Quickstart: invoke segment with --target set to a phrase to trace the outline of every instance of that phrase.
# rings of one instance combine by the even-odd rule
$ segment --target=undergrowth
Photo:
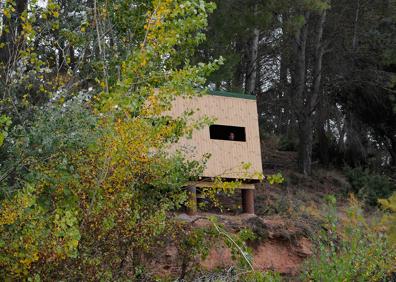
[[[380,221],[367,216],[363,210],[363,204],[354,196],[350,196],[348,206],[343,209],[337,208],[337,201],[335,195],[328,195],[324,197],[325,204],[315,213],[311,214],[312,220],[319,224],[321,228],[315,228],[315,232],[309,235],[315,246],[314,255],[306,260],[301,269],[299,277],[293,277],[293,281],[329,281],[333,282],[342,281],[394,281],[396,273],[396,245],[391,235],[392,228],[384,228],[393,224],[392,210]],[[198,277],[195,281],[255,281],[259,282],[276,281],[289,281],[290,277],[285,277],[275,272],[262,272],[251,269],[232,268],[226,271],[209,273]],[[380,201],[386,208],[392,207],[393,199]]]
[[[361,205],[354,197],[351,197],[349,206],[346,211],[346,217],[341,216],[335,206],[335,199],[329,198],[326,213],[323,229],[317,238],[316,246],[317,244],[316,254],[305,263],[303,272],[300,277],[302,281],[389,281],[396,270],[396,246],[390,243],[387,236],[381,231],[381,225],[377,222],[368,222],[363,213]]]

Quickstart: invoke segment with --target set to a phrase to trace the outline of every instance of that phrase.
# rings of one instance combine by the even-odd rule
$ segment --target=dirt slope
[[[255,195],[255,206],[256,216],[241,214],[241,200],[240,191],[236,191],[234,195],[219,195],[222,208],[214,207],[209,203],[205,208],[201,208],[197,215],[192,217],[182,213],[176,215],[179,220],[192,224],[197,227],[210,226],[211,222],[206,217],[215,216],[228,232],[235,233],[244,228],[249,228],[257,235],[258,240],[248,243],[253,251],[253,265],[256,270],[273,270],[290,277],[298,274],[305,259],[313,254],[313,244],[310,239],[321,227],[319,215],[324,204],[326,195],[337,195],[337,203],[341,206],[346,203],[348,183],[340,171],[315,167],[313,177],[306,177],[296,172],[296,153],[278,151],[275,143],[271,142],[263,144],[264,158],[264,173],[269,174],[281,172],[285,178],[285,182],[280,185],[261,184],[256,186]],[[197,259],[197,264],[202,271],[212,271],[220,269],[228,269],[235,265],[229,249],[220,243],[211,248],[207,257],[203,260]],[[168,244],[165,251],[161,251],[156,261],[152,263],[152,271],[160,276],[169,275],[177,278],[180,273],[180,261],[177,248],[171,244]]]

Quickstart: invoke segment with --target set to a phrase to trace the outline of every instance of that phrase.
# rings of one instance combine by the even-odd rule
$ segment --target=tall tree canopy
[[[259,113],[261,117],[263,130],[284,136],[291,143],[296,143],[300,170],[305,174],[311,174],[312,158],[320,160],[324,164],[345,162],[351,165],[368,165],[371,157],[380,152],[384,159],[375,161],[384,165],[395,165],[395,112],[394,108],[395,78],[395,1],[367,1],[363,0],[345,1],[306,1],[250,1],[248,7],[242,8],[243,1],[218,1],[218,9],[209,19],[208,42],[201,46],[198,57],[210,58],[224,52],[226,61],[223,67],[209,78],[212,87],[225,90],[243,92],[256,95],[259,101]]]

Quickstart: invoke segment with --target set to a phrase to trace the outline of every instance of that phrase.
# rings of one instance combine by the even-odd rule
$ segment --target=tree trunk
[[[309,114],[308,112],[307,118],[313,119],[312,114],[316,108],[316,105],[318,105],[318,121],[317,126],[319,146],[319,154],[320,160],[324,165],[328,165],[329,161],[329,144],[325,129],[326,117],[325,92],[321,90],[322,67],[322,63],[324,51],[323,42],[323,32],[324,26],[326,19],[326,10],[323,10],[321,14],[317,25],[315,43],[315,52],[313,76],[313,86],[310,97]]]
[[[311,174],[312,135],[312,122],[308,116],[308,112],[306,108],[307,104],[305,103],[306,97],[305,93],[306,89],[306,47],[308,31],[308,23],[310,12],[305,12],[305,23],[297,33],[295,40],[295,47],[294,49],[296,61],[293,70],[293,86],[294,92],[292,99],[298,122],[298,135],[299,139],[298,154],[298,163],[299,171],[304,174],[307,175]]]
[[[314,111],[316,106],[318,102],[321,86],[322,70],[322,63],[324,51],[323,46],[323,31],[324,25],[326,18],[326,9],[321,14],[317,26],[315,42],[315,55],[314,59],[313,80],[313,86],[311,95],[309,95],[310,104],[306,106],[308,106],[310,112]]]
[[[357,0],[356,3],[356,8],[355,12],[354,25],[352,41],[352,47],[353,51],[356,51],[357,47],[357,40],[358,26],[360,14],[360,0]]]
[[[390,155],[390,166],[396,166],[396,135],[392,132],[386,131],[384,130],[380,132],[380,136],[381,135],[385,136],[384,140],[385,146]]]
[[[311,175],[312,171],[312,155],[313,133],[313,126],[312,117],[307,117],[309,118],[304,118],[299,121],[298,125],[299,137],[298,160],[298,165],[300,172],[306,175]]]
[[[277,130],[277,134],[284,135],[288,133],[289,122],[293,117],[290,110],[290,106],[291,104],[289,100],[290,96],[289,93],[288,72],[288,68],[289,62],[288,57],[285,51],[286,47],[281,51],[280,58],[279,81],[279,85],[277,88],[277,100],[274,106],[276,107],[276,113],[278,117]]]
[[[285,35],[282,39],[280,50],[280,57],[279,80],[278,92],[277,111],[279,114],[279,123],[278,121],[279,134],[287,136],[288,140],[296,140],[296,127],[295,116],[293,110],[292,91],[295,91],[291,89],[288,76],[290,67],[291,60],[289,52],[289,46],[291,46],[294,39],[289,35],[287,30],[282,27],[282,31]],[[280,21],[283,23],[287,22],[289,17],[288,17],[287,13],[281,14]]]
[[[243,92],[244,84],[244,74],[245,70],[244,65],[244,58],[242,55],[241,57],[237,67],[236,68],[233,76],[231,90],[237,92]],[[237,41],[235,46],[236,52],[236,53],[241,54],[243,54],[243,43],[239,41]]]
[[[256,86],[257,74],[257,59],[258,55],[259,37],[259,30],[256,28],[254,28],[252,38],[250,42],[249,59],[249,64],[246,82],[246,93],[249,94],[254,94]]]
[[[392,166],[396,166],[396,138],[392,138],[391,141],[391,147],[389,151],[391,156],[391,161],[390,165]]]
[[[321,163],[325,166],[328,166],[330,161],[329,151],[330,143],[329,139],[326,132],[325,128],[328,117],[328,112],[327,107],[329,107],[329,105],[323,94],[322,98],[319,103],[318,107],[317,130],[318,141],[319,151],[319,159]]]
[[[58,49],[57,47],[58,57],[58,69],[60,73],[66,73],[67,69],[67,64],[65,56],[65,45],[64,41],[59,38],[57,33]]]
[[[74,69],[76,65],[75,57],[75,53],[73,45],[69,45],[69,50],[70,60],[70,64],[69,64],[71,69],[74,70]]]

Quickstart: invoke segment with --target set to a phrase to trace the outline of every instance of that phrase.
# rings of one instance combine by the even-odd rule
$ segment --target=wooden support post
[[[197,200],[196,191],[196,187],[192,186],[188,186],[187,188],[188,192],[187,212],[187,214],[191,216],[196,214],[197,212]]]
[[[242,190],[241,191],[242,199],[242,203],[243,213],[252,214],[254,214],[254,190],[250,190],[244,189]]]

